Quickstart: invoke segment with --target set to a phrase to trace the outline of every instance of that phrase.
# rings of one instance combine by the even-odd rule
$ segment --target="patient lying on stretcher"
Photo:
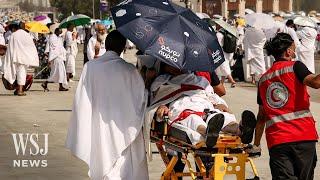
[[[240,125],[236,120],[235,116],[230,111],[225,101],[215,94],[208,80],[203,77],[197,76],[192,73],[182,73],[180,70],[168,65],[162,64],[161,70],[162,74],[155,79],[150,87],[151,97],[150,96],[151,106],[157,107],[155,115],[156,119],[161,120],[164,115],[168,115],[171,123],[178,123],[200,133],[205,139],[207,147],[213,147],[218,139],[220,131],[240,136],[243,143],[248,144],[252,141],[256,121],[255,116],[251,111],[244,111]]]

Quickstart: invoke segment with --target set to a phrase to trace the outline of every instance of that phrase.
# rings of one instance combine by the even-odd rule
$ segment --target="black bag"
[[[222,47],[224,52],[229,53],[234,53],[236,51],[237,45],[237,38],[231,34],[226,31],[225,30],[222,34],[224,35],[223,47]]]

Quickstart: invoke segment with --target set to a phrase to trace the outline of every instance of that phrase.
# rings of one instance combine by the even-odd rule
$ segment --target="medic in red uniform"
[[[280,32],[277,36],[266,44],[266,48],[269,54],[274,56],[276,60],[273,65],[260,79],[258,87],[258,102],[259,106],[258,121],[256,130],[254,146],[260,146],[260,141],[265,127],[266,138],[269,150],[270,160],[270,167],[273,180],[310,180],[314,178],[314,169],[316,165],[317,158],[316,151],[316,143],[318,138],[315,121],[310,110],[310,106],[309,95],[307,90],[307,86],[318,89],[320,86],[320,75],[313,75],[301,61],[293,61],[295,58],[295,45],[293,40],[290,35]]]

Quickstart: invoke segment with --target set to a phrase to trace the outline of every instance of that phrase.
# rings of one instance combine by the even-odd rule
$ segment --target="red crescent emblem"
[[[278,102],[281,100],[279,98],[274,96],[275,95],[274,91],[278,89],[273,89],[271,92],[271,98],[274,102]]]

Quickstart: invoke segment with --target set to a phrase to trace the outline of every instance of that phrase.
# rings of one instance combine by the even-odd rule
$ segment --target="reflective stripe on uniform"
[[[294,72],[293,66],[288,66],[290,67],[281,68],[283,69],[276,70],[273,72],[265,75],[260,79],[259,83],[261,83],[267,80],[269,80],[273,78],[287,73]]]
[[[291,121],[289,120],[294,120],[302,118],[312,117],[312,113],[308,110],[301,110],[303,111],[299,111],[290,113],[277,116],[273,117],[268,121],[266,123],[266,128],[270,127],[271,126],[276,123],[280,122]]]

